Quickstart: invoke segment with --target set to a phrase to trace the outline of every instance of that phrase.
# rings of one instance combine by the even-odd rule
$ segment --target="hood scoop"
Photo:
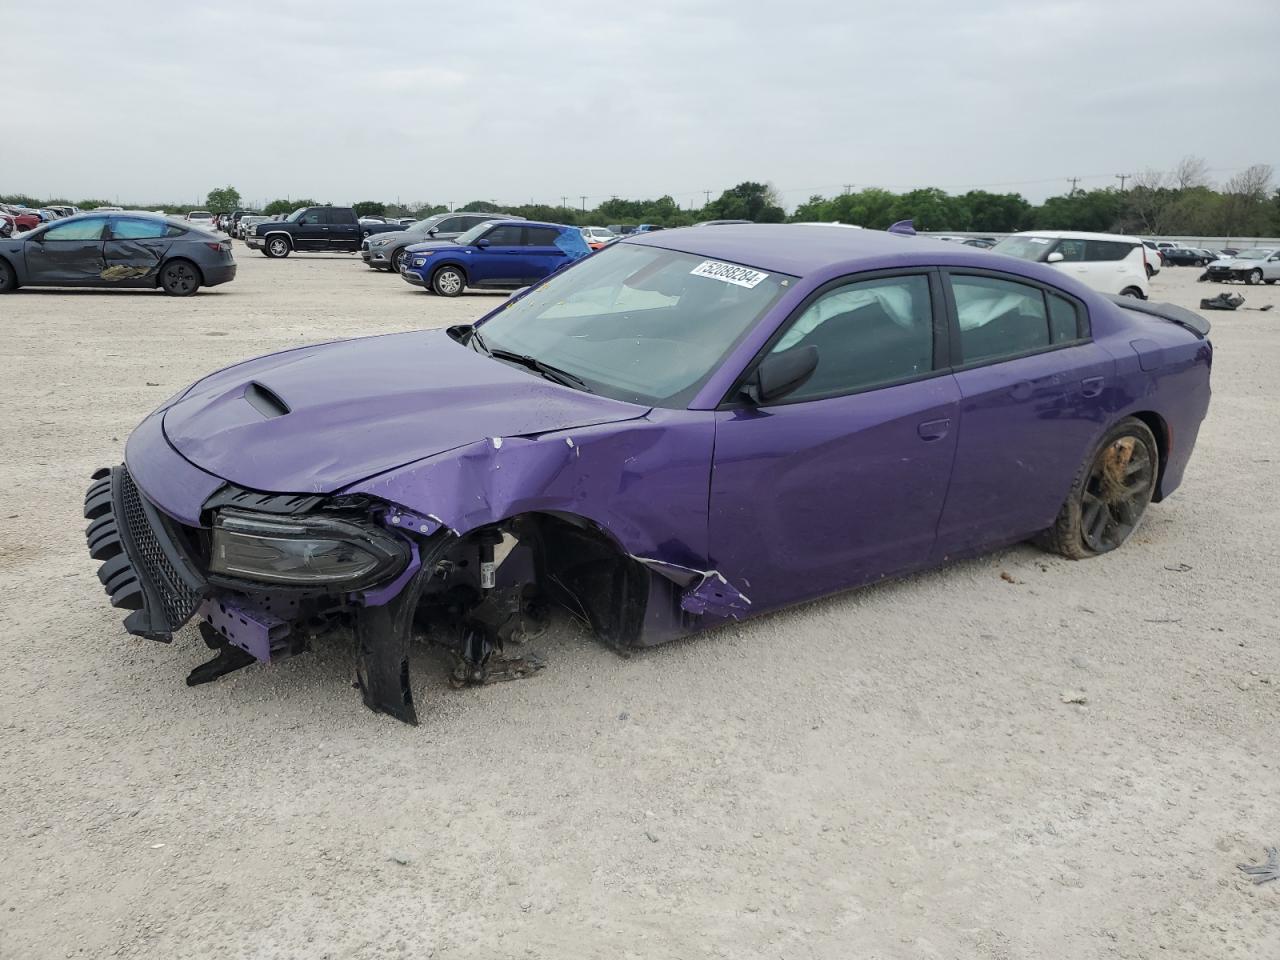
[[[496,361],[450,339],[444,329],[374,337],[296,349],[234,365],[199,382],[164,413],[163,429],[170,444],[193,464],[237,486],[262,493],[330,493],[377,473],[489,438],[528,436],[645,416],[649,408],[575,390],[544,379],[527,370]]]
[[[286,415],[291,412],[289,407],[280,396],[269,388],[260,383],[253,381],[248,384],[243,395],[245,400],[267,420]]]

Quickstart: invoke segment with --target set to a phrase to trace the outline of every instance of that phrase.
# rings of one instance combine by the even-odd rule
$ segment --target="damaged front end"
[[[180,522],[151,503],[123,465],[96,472],[85,499],[88,546],[112,605],[131,611],[123,622],[130,633],[165,643],[191,619],[215,657],[189,673],[187,685],[199,685],[254,663],[271,663],[306,651],[322,635],[337,633],[355,638],[355,679],[367,707],[416,724],[410,672],[411,645],[420,640],[447,652],[453,686],[486,684],[531,675],[544,665],[536,655],[518,652],[545,627],[552,606],[564,609],[610,647],[622,653],[675,638],[714,621],[747,615],[751,602],[714,571],[704,571],[659,560],[625,555],[594,523],[566,515],[527,514],[458,534],[434,516],[415,513],[369,496],[265,494],[223,485],[203,502],[197,525]]]

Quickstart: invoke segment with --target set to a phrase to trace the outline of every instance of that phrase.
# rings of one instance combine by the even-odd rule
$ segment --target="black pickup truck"
[[[255,225],[245,237],[245,244],[271,258],[285,258],[292,252],[359,251],[364,238],[374,232],[404,229],[400,224],[376,224],[360,221],[352,208],[325,206],[299,208],[283,220],[262,222]]]

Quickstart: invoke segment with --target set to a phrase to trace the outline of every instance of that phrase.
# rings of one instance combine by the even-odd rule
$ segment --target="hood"
[[[428,251],[466,249],[458,244],[450,240],[427,240],[411,244],[406,249],[409,253]]]
[[[419,242],[425,239],[425,235],[416,235],[408,234],[406,229],[376,232],[366,238],[366,242],[372,244],[376,241],[384,241],[387,243],[410,243]]]
[[[1235,258],[1227,256],[1229,257],[1222,257],[1213,261],[1208,265],[1211,267],[1224,267],[1229,266],[1235,263]]]
[[[548,381],[529,371],[489,358],[455,342],[441,329],[331,343],[284,352],[238,364],[198,382],[165,412],[163,426],[168,442],[191,463],[237,485],[264,492],[328,493],[387,470],[487,438],[523,436],[642,417],[650,408],[592,395]]]

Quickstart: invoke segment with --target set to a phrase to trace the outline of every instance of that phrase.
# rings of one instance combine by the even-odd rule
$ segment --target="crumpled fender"
[[[708,568],[707,520],[710,471],[714,437],[714,414],[709,411],[654,410],[643,418],[620,424],[603,424],[531,436],[490,437],[353,484],[343,493],[362,493],[394,503],[418,514],[434,516],[457,535],[522,514],[534,512],[566,513],[591,521],[611,537],[626,554],[699,570]]]

